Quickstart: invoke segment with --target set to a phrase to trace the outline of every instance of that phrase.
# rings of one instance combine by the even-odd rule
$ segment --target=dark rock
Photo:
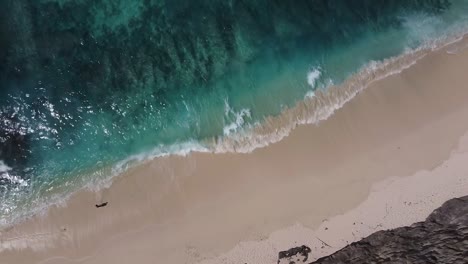
[[[278,261],[277,263],[280,264],[284,263],[291,264],[300,264],[304,263],[308,260],[308,256],[311,251],[311,249],[304,245],[300,247],[298,247],[292,248],[286,251],[283,251],[279,252]]]
[[[293,248],[279,253],[278,264],[337,264],[360,263],[405,263],[418,264],[435,263],[446,264],[468,263],[468,196],[450,200],[430,214],[424,222],[416,223],[408,227],[404,227],[383,231],[379,231],[357,242],[353,243],[329,256],[321,258],[314,262],[307,262],[308,256],[311,251],[309,247],[305,246]]]
[[[410,263],[414,264],[439,263],[443,264],[468,263],[468,196],[453,199],[445,203],[441,207],[437,209],[423,222],[416,223],[408,227],[403,227],[385,231],[379,231],[360,241],[353,243],[331,255],[320,259],[313,263],[321,264],[362,263]]]

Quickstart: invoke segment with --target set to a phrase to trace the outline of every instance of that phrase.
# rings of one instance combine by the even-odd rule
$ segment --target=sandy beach
[[[132,169],[114,180],[111,186],[98,192],[80,191],[62,206],[53,206],[46,214],[37,216],[6,230],[0,230],[0,264],[40,263],[44,264],[91,263],[164,263],[168,264],[191,263],[276,263],[279,251],[307,244],[312,250],[311,256],[315,259],[329,254],[376,231],[410,224],[422,220],[433,210],[450,198],[468,194],[468,123],[466,119],[468,115],[468,52],[466,39],[427,55],[410,68],[382,80],[376,81],[327,119],[316,125],[299,126],[280,142],[256,150],[251,153],[228,153],[224,154],[192,153],[188,155],[159,158]],[[108,202],[106,207],[96,208],[95,203]]]

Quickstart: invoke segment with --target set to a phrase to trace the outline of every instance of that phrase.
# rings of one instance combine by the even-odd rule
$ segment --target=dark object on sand
[[[104,207],[107,206],[108,202],[104,202],[104,203],[94,205],[96,206],[96,208]]]
[[[353,243],[331,255],[320,259],[312,263],[323,264],[368,263],[404,263],[419,264],[434,263],[443,264],[468,263],[468,196],[454,199],[448,201],[429,215],[427,219],[423,222],[416,223],[408,227],[403,227],[385,231],[379,231],[360,241]]]
[[[311,251],[311,249],[304,245],[300,247],[298,247],[292,248],[286,251],[283,251],[279,252],[278,260],[278,264],[282,263],[295,264],[301,264],[308,260],[308,256]]]

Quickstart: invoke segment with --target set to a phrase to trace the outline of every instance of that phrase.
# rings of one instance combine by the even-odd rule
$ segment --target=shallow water
[[[154,155],[194,150],[209,151],[215,148],[207,143],[238,134],[269,117],[278,115],[318,89],[325,89],[332,84],[339,84],[373,61],[379,61],[463,31],[468,18],[468,1],[383,1],[309,0],[293,1],[209,1],[157,0],[111,1],[0,0],[3,7],[0,14],[0,192],[3,201],[0,207],[0,224],[5,224],[18,215],[22,215],[82,186],[90,185],[112,174],[118,162],[150,151]]]

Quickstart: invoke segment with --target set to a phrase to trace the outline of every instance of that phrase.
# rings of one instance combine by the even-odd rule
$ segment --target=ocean
[[[192,151],[221,152],[229,151],[248,152],[276,141],[285,136],[297,124],[318,122],[328,116],[372,80],[397,72],[415,61],[422,50],[435,48],[458,38],[468,30],[468,0],[299,0],[295,1],[237,0],[220,1],[214,0],[132,0],[0,0],[0,216],[0,226],[8,225],[66,199],[73,192],[83,188],[99,189],[128,168],[155,157],[173,154],[183,155]],[[315,98],[327,98],[297,114],[297,105]],[[351,80],[360,80],[338,97],[330,90],[337,91]]]

